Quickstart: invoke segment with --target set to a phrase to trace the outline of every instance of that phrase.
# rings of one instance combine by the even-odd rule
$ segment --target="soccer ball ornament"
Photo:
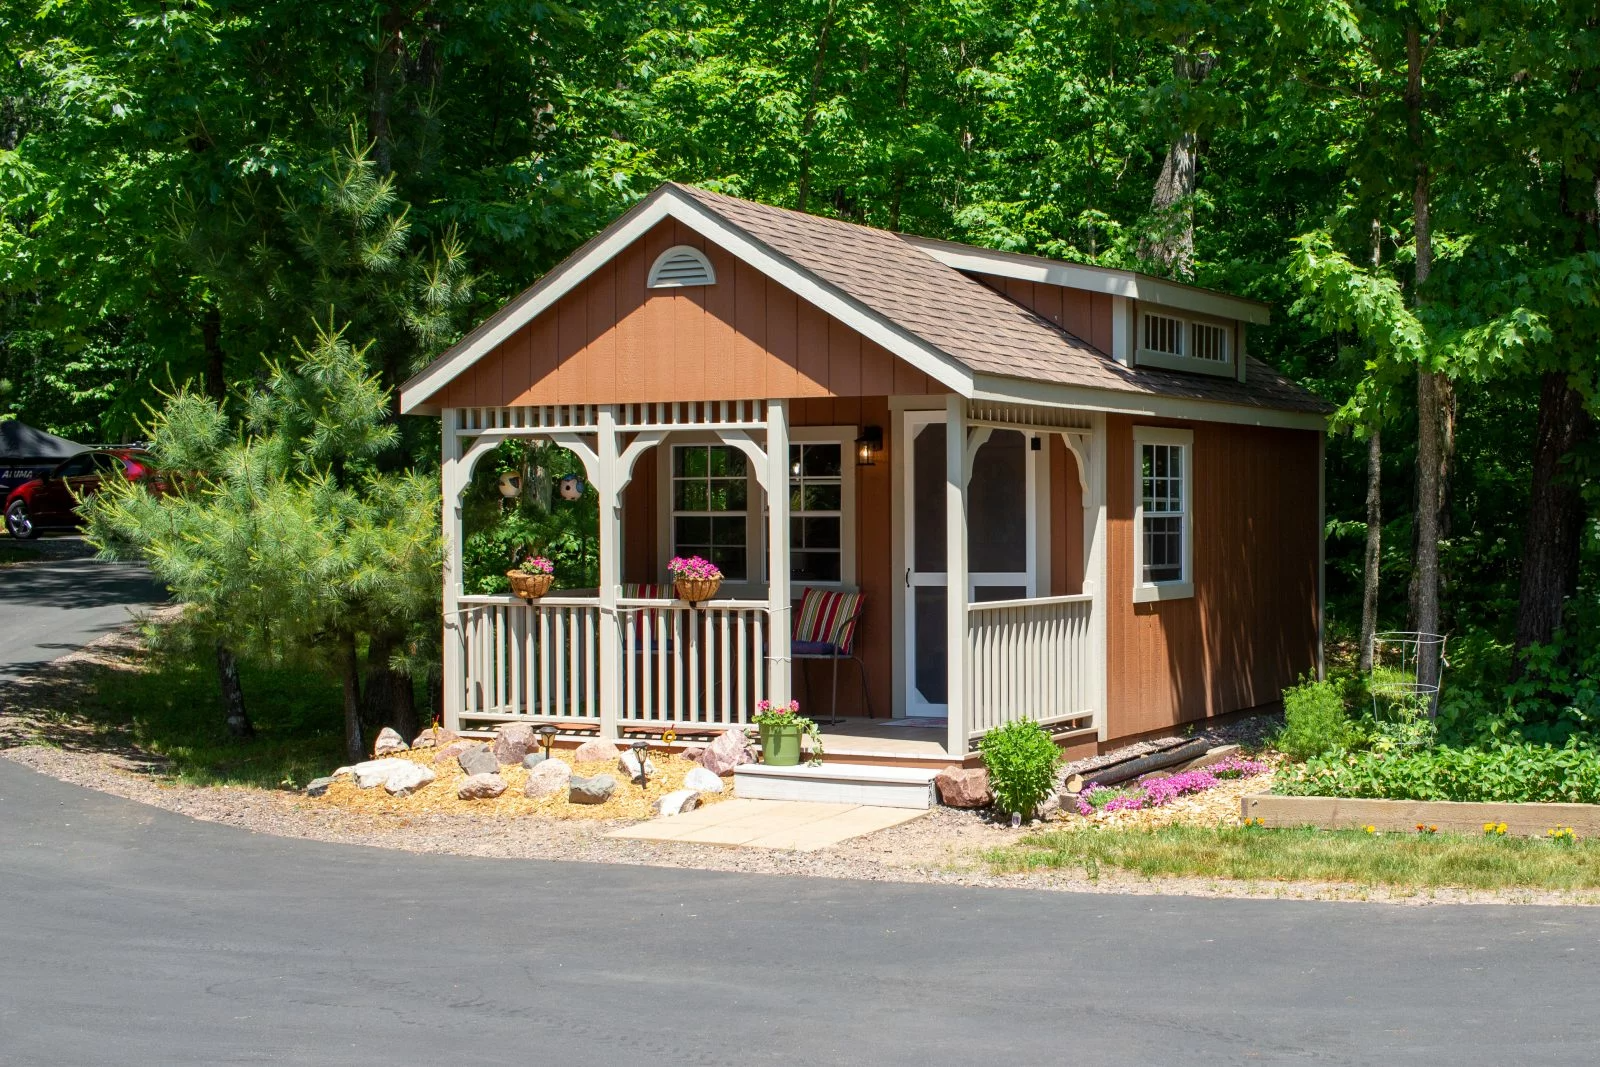
[[[560,478],[558,489],[561,498],[567,500],[577,500],[583,497],[585,490],[583,479],[573,473]]]
[[[502,497],[509,499],[519,497],[522,491],[522,478],[520,474],[514,471],[509,471],[502,474],[498,481],[498,489]]]

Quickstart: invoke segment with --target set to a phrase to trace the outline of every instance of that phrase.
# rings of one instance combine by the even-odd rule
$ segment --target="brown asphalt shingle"
[[[980,282],[944,264],[890,232],[747,201],[680,184],[679,190],[898,328],[979,373],[1110,390],[1319,413],[1331,410],[1328,404],[1255,358],[1249,358],[1246,382],[1144,368],[1130,368]]]

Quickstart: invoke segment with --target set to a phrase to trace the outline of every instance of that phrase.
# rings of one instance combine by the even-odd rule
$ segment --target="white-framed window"
[[[712,434],[676,434],[659,448],[662,492],[661,542],[670,555],[699,555],[717,564],[729,585],[746,586],[749,593],[767,581],[767,511],[754,464],[743,450],[723,443]],[[855,584],[855,467],[852,444],[858,432],[855,426],[791,427],[789,451],[790,579],[796,590],[805,586],[846,587]]]
[[[1226,320],[1213,320],[1193,315],[1176,313],[1166,309],[1156,310],[1142,309],[1139,314],[1140,323],[1135,361],[1138,365],[1231,377],[1235,372],[1233,333],[1236,326]]]
[[[1193,596],[1193,525],[1192,504],[1193,482],[1193,433],[1188,430],[1136,426],[1133,431],[1134,458],[1133,601],[1144,602]]]
[[[729,583],[746,583],[754,572],[751,567],[750,530],[751,474],[747,457],[739,448],[719,443],[672,444],[671,449],[671,553],[676,556],[698,555],[715,563]]]

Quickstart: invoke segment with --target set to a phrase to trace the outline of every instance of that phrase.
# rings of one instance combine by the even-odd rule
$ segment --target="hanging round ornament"
[[[515,471],[507,471],[501,475],[498,481],[498,489],[501,496],[507,499],[512,499],[521,495],[523,487],[521,474]]]
[[[559,493],[562,499],[569,500],[577,500],[583,498],[585,491],[585,486],[582,478],[574,474],[570,474],[562,477],[559,482]]]

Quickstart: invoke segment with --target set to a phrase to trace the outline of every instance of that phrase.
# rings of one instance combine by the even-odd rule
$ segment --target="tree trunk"
[[[1367,453],[1366,527],[1360,649],[1360,671],[1370,674],[1374,664],[1374,651],[1380,584],[1381,538],[1382,534],[1381,471],[1382,449],[1380,429],[1376,425],[1370,431]]]
[[[1439,634],[1441,626],[1439,552],[1452,430],[1450,413],[1453,409],[1450,384],[1445,374],[1422,365],[1417,374],[1417,415],[1418,419],[1416,544],[1413,579],[1412,629],[1424,633]],[[1414,22],[1407,27],[1407,86],[1405,101],[1414,156],[1413,212],[1415,260],[1414,304],[1419,306],[1426,301],[1425,288],[1431,273],[1432,251],[1430,213],[1431,175],[1423,137],[1422,50],[1420,27]],[[1439,675],[1438,645],[1426,642],[1419,647],[1416,681],[1422,685],[1436,685]]]
[[[818,33],[805,113],[801,133],[802,138],[800,168],[797,197],[797,211],[806,212],[810,187],[811,147],[810,138],[817,120],[817,102],[820,94],[828,44],[835,17],[837,0],[829,0],[826,12]]]
[[[221,343],[222,325],[220,309],[215,302],[208,302],[204,310],[201,324],[205,363],[205,384],[207,395],[220,404],[226,399],[225,359]]]
[[[390,726],[397,730],[408,742],[420,732],[415,701],[413,681],[409,673],[392,668],[390,660],[401,639],[395,635],[377,632],[370,638],[362,699],[364,724],[373,729]]]
[[[366,758],[361,718],[361,702],[359,664],[354,633],[346,632],[338,636],[338,664],[341,677],[346,748],[346,756],[353,764]]]
[[[1580,393],[1572,387],[1565,371],[1551,371],[1543,374],[1526,527],[1514,645],[1519,654],[1532,645],[1548,643],[1561,623],[1565,601],[1576,592],[1585,512],[1580,484],[1563,465],[1589,437],[1594,426]]]
[[[247,713],[237,662],[233,652],[220,638],[215,643],[215,655],[229,736],[235,740],[247,740],[253,738],[255,734],[252,723]]]
[[[391,121],[394,96],[403,73],[406,46],[404,32],[411,22],[411,15],[404,6],[396,3],[389,6],[381,18],[379,25],[381,37],[371,76],[369,107],[369,135],[372,141],[374,162],[380,175],[389,175],[393,168],[393,139]]]
[[[1142,241],[1141,256],[1160,264],[1171,276],[1188,278],[1193,276],[1194,244],[1194,221],[1192,198],[1197,189],[1197,156],[1198,130],[1182,128],[1173,138],[1154,187],[1150,210],[1159,232]],[[1180,41],[1173,61],[1174,79],[1180,83],[1192,85],[1204,80],[1215,65],[1215,53],[1204,52],[1197,57],[1188,53],[1185,41]]]

